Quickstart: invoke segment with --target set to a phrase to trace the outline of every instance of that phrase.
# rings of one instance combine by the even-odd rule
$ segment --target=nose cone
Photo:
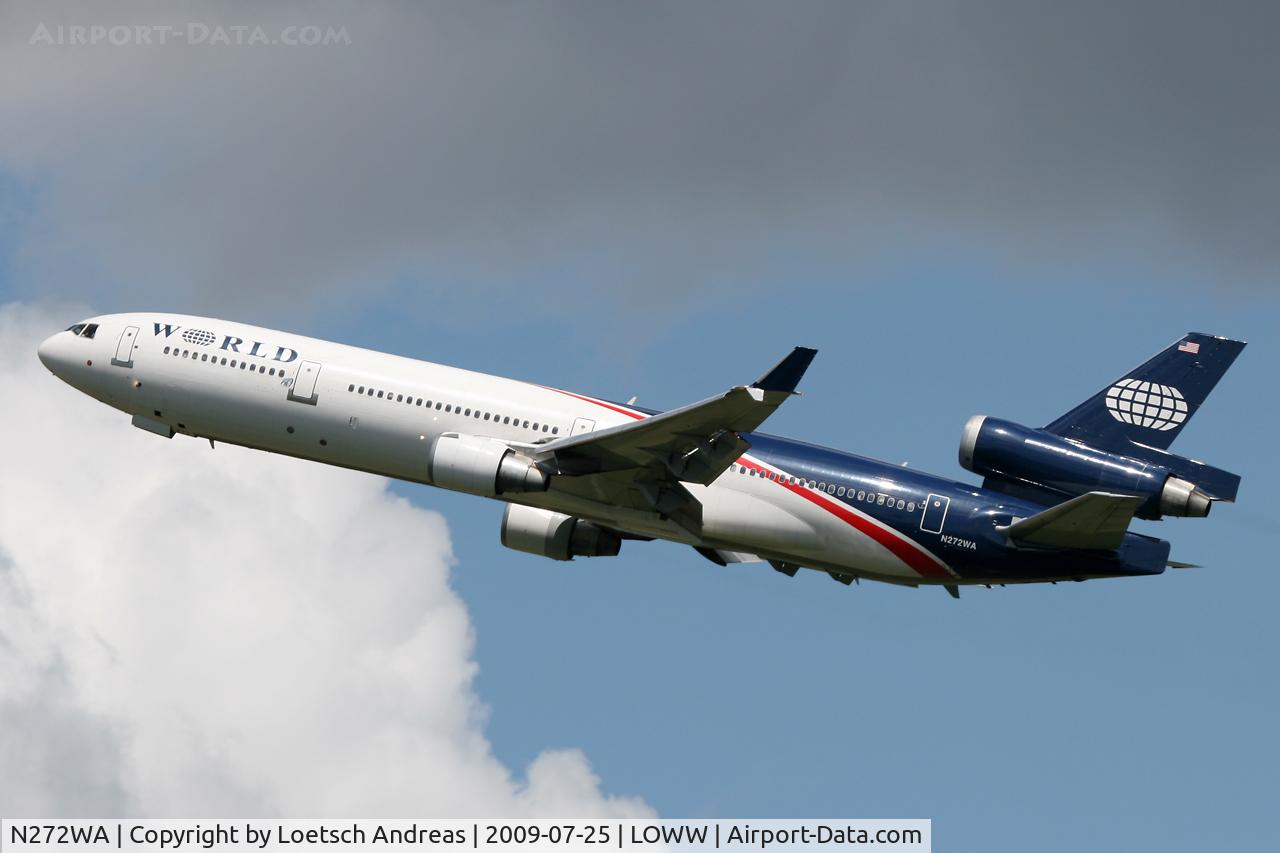
[[[69,341],[74,340],[69,333],[60,332],[45,339],[39,346],[37,352],[40,360],[54,375],[63,375],[69,363],[69,359],[67,351]]]
[[[37,350],[39,359],[48,369],[53,370],[52,359],[52,346],[53,336],[42,341]]]

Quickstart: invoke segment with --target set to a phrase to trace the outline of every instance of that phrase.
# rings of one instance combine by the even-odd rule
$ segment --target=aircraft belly
[[[798,504],[795,510],[822,534],[812,540],[803,555],[817,562],[846,566],[852,569],[872,574],[913,579],[919,579],[919,573],[874,539],[822,507],[795,495],[787,495],[788,502]]]
[[[791,553],[813,546],[816,538],[821,535],[818,528],[763,497],[734,490],[707,488],[693,491],[703,501],[703,536],[707,539],[733,543],[748,551],[752,547]]]
[[[752,480],[739,486],[707,489],[702,496],[704,503],[704,538],[722,546],[730,546],[738,550],[757,550],[792,562],[842,566],[860,572],[918,580],[920,574],[875,540],[822,507],[768,480]]]

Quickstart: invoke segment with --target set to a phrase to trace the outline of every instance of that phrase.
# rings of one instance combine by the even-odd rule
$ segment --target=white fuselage
[[[433,443],[445,432],[493,437],[518,447],[605,428],[648,416],[633,408],[561,390],[253,326],[201,317],[163,314],[116,314],[85,321],[99,325],[92,340],[62,332],[41,344],[40,357],[56,375],[83,392],[132,415],[140,426],[201,437],[431,485],[427,464]],[[879,542],[837,518],[822,502],[826,496],[805,496],[766,477],[739,473],[736,466],[707,486],[687,486],[704,507],[700,537],[651,511],[622,507],[552,483],[547,492],[507,495],[498,498],[557,511],[629,533],[826,569],[846,569],[853,574],[913,584],[922,576]],[[757,470],[769,467],[748,453],[738,463]],[[867,511],[862,520],[890,529]]]

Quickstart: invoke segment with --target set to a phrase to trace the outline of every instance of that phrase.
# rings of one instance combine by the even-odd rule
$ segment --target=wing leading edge
[[[715,397],[632,422],[581,435],[562,438],[539,447],[533,456],[541,469],[560,476],[579,477],[617,472],[633,472],[632,477],[616,480],[615,488],[638,491],[648,507],[696,532],[700,525],[701,506],[682,483],[710,484],[751,446],[740,434],[755,430],[792,394],[816,354],[816,350],[797,347],[751,386],[736,386]]]

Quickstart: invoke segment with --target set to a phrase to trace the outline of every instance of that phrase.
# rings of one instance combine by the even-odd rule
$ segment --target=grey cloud
[[[0,103],[0,159],[38,195],[21,266],[28,281],[80,294],[110,287],[199,307],[339,302],[400,280],[478,285],[482,295],[516,282],[555,280],[549,294],[644,305],[698,285],[752,280],[791,255],[837,267],[947,244],[1050,265],[1119,255],[1155,270],[1188,265],[1209,282],[1257,284],[1275,267],[1280,229],[1280,113],[1272,107],[1280,63],[1270,41],[1280,19],[1275,4],[1056,3],[528,3],[363,6],[276,5],[265,11],[196,4],[186,18],[277,28],[304,21],[346,26],[352,45],[326,48],[51,48],[24,44],[35,19],[61,19],[43,7],[9,10],[0,74],[18,83]],[[117,14],[124,21],[153,19],[153,7]]]

